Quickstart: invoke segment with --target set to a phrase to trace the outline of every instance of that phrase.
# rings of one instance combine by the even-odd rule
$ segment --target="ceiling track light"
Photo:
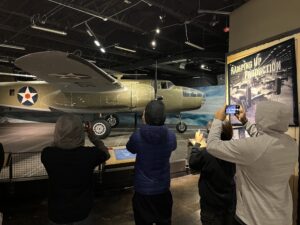
[[[96,46],[100,47],[101,46],[100,42],[96,39],[95,38],[94,42]]]
[[[7,59],[0,59],[0,62],[9,63],[11,62]]]
[[[147,0],[140,0],[145,3],[150,7],[153,5]]]
[[[187,27],[187,22],[185,22],[184,26],[185,24],[185,31],[186,39],[185,44],[197,49],[201,50],[205,50],[206,49],[200,46],[190,42],[188,38]]]
[[[197,49],[201,50],[205,50],[205,48],[198,45],[192,43],[188,41],[186,41],[185,44]]]
[[[33,24],[32,23],[31,28],[44,31],[47,32],[54,33],[60,35],[66,36],[68,34],[64,31],[62,31],[54,29],[44,27]]]
[[[134,53],[136,53],[136,50],[131,49],[119,46],[120,45],[118,45],[113,46],[117,49],[129,52]]]
[[[106,52],[105,48],[101,47],[100,50],[102,53],[106,53]]]
[[[199,15],[200,13],[213,14],[226,15],[230,15],[230,12],[223,11],[209,10],[204,10],[198,9],[197,12]]]
[[[26,50],[25,47],[15,45],[5,44],[0,44],[0,47],[8,48],[20,50],[24,50],[22,51]]]
[[[89,36],[93,37],[93,34],[91,33],[89,29],[86,30]]]

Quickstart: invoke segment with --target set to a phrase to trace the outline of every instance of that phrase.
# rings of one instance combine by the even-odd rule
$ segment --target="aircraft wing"
[[[57,51],[47,51],[43,52],[32,53],[19,58],[15,61],[15,65],[25,71],[36,76],[40,79],[45,81],[60,89],[61,91],[66,92],[105,92],[122,90],[122,86],[119,81],[97,66],[75,55],[68,53]]]

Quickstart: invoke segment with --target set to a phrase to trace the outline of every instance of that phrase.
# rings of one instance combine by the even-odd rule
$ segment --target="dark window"
[[[12,96],[16,95],[15,94],[15,89],[10,89],[9,91],[9,95]]]
[[[168,88],[167,83],[168,82],[161,82],[161,89],[167,89]]]

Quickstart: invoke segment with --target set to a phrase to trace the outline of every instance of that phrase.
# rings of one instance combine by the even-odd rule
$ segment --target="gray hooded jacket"
[[[295,140],[285,133],[288,129],[289,120],[292,116],[286,109],[285,105],[280,103],[268,101],[258,103],[255,120],[257,124],[250,124],[248,121],[245,125],[247,130],[251,137],[239,140],[221,141],[220,137],[222,126],[222,122],[216,119],[214,120],[208,139],[207,151],[214,156],[230,162],[236,163],[237,208],[236,213],[241,220],[248,225],[292,225],[293,202],[289,185],[289,180],[294,171],[295,166],[298,158],[298,148]]]

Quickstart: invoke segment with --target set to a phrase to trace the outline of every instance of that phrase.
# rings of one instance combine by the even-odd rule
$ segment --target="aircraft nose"
[[[198,90],[197,91],[197,95],[198,99],[197,97],[198,102],[198,106],[199,108],[204,104],[206,99],[205,100],[205,95],[202,91]]]

